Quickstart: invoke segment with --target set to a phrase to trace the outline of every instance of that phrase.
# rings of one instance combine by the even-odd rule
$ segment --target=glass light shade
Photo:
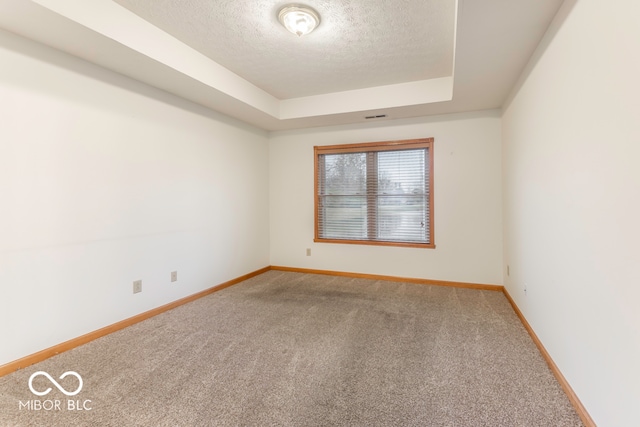
[[[299,36],[308,34],[314,30],[320,23],[320,17],[313,9],[302,6],[286,6],[280,10],[278,17],[283,26],[289,31]]]

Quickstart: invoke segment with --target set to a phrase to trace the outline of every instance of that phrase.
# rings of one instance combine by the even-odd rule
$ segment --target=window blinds
[[[430,191],[430,144],[420,144],[416,149],[415,144],[368,146],[360,150],[352,145],[342,149],[333,147],[318,150],[316,159],[317,215],[317,238],[331,240],[411,243],[418,244],[431,244]]]

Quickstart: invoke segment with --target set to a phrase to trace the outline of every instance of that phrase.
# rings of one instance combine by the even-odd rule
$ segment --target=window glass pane
[[[397,141],[375,144],[366,144],[362,152],[355,152],[359,146],[328,146],[323,154],[317,146],[316,207],[316,235],[318,239],[388,243],[393,244],[432,244],[430,193],[430,169],[431,141],[424,140]]]
[[[322,155],[322,159],[324,179],[319,188],[320,198],[319,219],[322,238],[335,239],[363,240],[367,238],[367,226],[366,171],[366,153],[348,153],[340,154]]]
[[[366,153],[349,153],[347,154],[338,154],[324,155],[325,172],[324,185],[320,194],[333,195],[363,195],[366,191]]]
[[[390,241],[426,242],[428,227],[425,214],[427,206],[425,179],[425,149],[417,150],[389,151],[377,153],[378,157],[377,168],[378,172],[377,205],[377,240]]]
[[[377,216],[378,232],[377,240],[385,241],[408,242],[426,242],[428,234],[428,225],[425,218],[426,204],[425,196],[404,196],[400,199],[396,197],[380,196],[378,199],[378,212]]]
[[[378,153],[378,194],[385,195],[396,195],[401,197],[410,194],[425,194],[425,149],[419,150],[390,151]]]
[[[330,239],[338,239],[361,240],[367,238],[367,223],[366,219],[367,213],[366,196],[327,196],[321,198],[322,207],[320,210],[319,221],[321,222],[323,231],[323,237]]]

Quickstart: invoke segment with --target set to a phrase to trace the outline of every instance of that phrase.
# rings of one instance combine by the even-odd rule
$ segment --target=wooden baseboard
[[[69,350],[137,323],[172,309],[203,297],[226,288],[270,270],[270,266],[261,269],[236,278],[205,290],[129,318],[86,334],[72,339],[6,364],[0,367],[0,377],[42,361],[51,357]]]
[[[513,309],[523,325],[528,332],[543,357],[573,406],[585,426],[586,427],[596,427],[595,423],[560,370],[555,363],[540,340],[535,333],[515,302],[505,288],[502,289],[505,296],[510,303]]]
[[[426,279],[405,278],[392,276],[387,276],[346,272],[297,268],[277,266],[271,266],[271,270],[338,276],[379,280],[397,281],[420,284],[436,285],[483,290],[502,291],[545,360],[579,416],[586,427],[596,427],[595,423],[553,360],[504,286],[479,284],[460,282],[441,281]]]
[[[379,275],[358,273],[335,271],[298,268],[278,266],[271,266],[271,270],[295,272],[310,274],[318,274],[366,279],[377,280],[381,280],[419,284],[443,286],[462,288],[481,290],[499,291],[503,291],[503,286],[499,285],[483,284],[426,279],[400,277],[394,276]]]
[[[197,293],[180,299],[167,304],[88,333],[0,366],[0,377],[42,361],[51,357],[87,343],[177,307],[183,305],[271,270],[331,275],[379,280],[397,281],[420,284],[425,284],[496,291],[501,291],[504,287],[496,285],[486,285],[458,282],[440,281],[424,279],[407,278],[367,274],[320,270],[316,270],[275,266],[269,266]]]
[[[515,302],[511,297],[505,287],[498,285],[479,284],[460,282],[443,281],[357,273],[276,266],[268,266],[197,293],[183,298],[89,333],[0,366],[0,377],[42,361],[51,357],[122,329],[172,309],[226,288],[271,270],[316,274],[411,283],[454,287],[481,290],[502,291],[534,342],[586,427],[596,427],[595,423],[533,330]]]

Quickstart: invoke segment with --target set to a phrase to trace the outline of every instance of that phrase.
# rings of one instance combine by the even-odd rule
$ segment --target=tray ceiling
[[[288,2],[268,0],[254,0],[247,2],[232,0],[114,0],[119,4],[257,86],[280,99],[292,98],[451,76],[453,71],[456,0],[409,0],[381,1],[327,0],[310,2],[321,17],[321,24],[312,34],[299,38],[286,31],[277,20],[277,12]]]
[[[277,22],[277,12],[286,2],[279,0],[76,0],[0,0],[0,28],[47,45],[214,110],[267,130],[287,129],[364,122],[367,115],[386,115],[385,120],[497,108],[501,107],[561,5],[563,0],[405,0],[383,1],[357,0],[304,0],[322,15],[322,23],[315,32],[300,38],[289,33]]]

